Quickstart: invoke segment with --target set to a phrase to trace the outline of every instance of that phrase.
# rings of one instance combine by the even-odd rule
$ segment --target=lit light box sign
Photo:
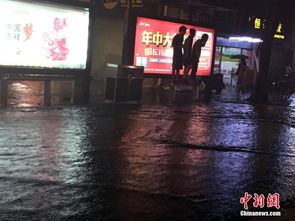
[[[206,76],[210,75],[211,71],[212,61],[214,42],[214,37],[215,31],[211,29],[171,22],[153,19],[141,17],[138,17],[136,27],[135,47],[134,54],[134,65],[143,66],[145,67],[145,73],[154,74],[171,74],[172,68],[173,49],[171,45],[174,35],[178,33],[179,27],[183,25],[187,27],[186,38],[189,34],[189,29],[192,28],[196,29],[196,36],[194,40],[200,39],[203,34],[205,33],[209,35],[209,38],[206,44],[202,49],[197,75],[201,75]]]
[[[86,69],[88,43],[89,11],[83,8],[74,8],[51,4],[32,2],[17,1],[11,0],[0,0],[0,65],[4,66],[23,67],[50,68],[81,69]]]

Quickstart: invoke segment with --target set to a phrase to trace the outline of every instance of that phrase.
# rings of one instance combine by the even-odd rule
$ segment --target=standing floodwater
[[[102,105],[95,108],[78,107],[42,109],[0,109],[0,220],[158,220],[223,220],[236,219],[243,207],[239,200],[246,192],[260,194],[279,193],[282,209],[294,207],[295,187],[295,111],[294,106],[253,106],[246,104],[213,102],[212,104],[176,105],[159,106],[155,105],[130,106],[126,105]]]

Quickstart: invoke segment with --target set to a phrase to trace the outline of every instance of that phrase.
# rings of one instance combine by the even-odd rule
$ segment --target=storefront
[[[226,86],[236,86],[236,75],[240,60],[240,57],[245,57],[247,64],[250,69],[254,69],[254,64],[253,51],[257,47],[259,43],[259,39],[247,38],[239,36],[229,38],[223,37],[217,37],[216,44],[215,56],[214,61],[214,69],[213,74],[223,74],[223,81]]]

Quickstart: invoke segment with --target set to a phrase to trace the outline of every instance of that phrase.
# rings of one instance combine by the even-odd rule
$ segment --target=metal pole
[[[124,16],[124,30],[123,45],[122,60],[122,64],[125,65],[130,65],[129,57],[130,57],[129,39],[129,35],[128,31],[129,27],[129,19],[131,3],[131,0],[127,0],[127,5]]]

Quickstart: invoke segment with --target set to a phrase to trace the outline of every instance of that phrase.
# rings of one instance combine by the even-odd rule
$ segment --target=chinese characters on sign
[[[73,9],[63,6],[51,4],[43,4],[39,2],[29,2],[6,0],[0,0],[0,65],[7,66],[33,67],[52,68],[68,68],[85,69],[86,65],[88,42],[88,36],[89,14],[88,9],[78,8]],[[42,20],[40,16],[42,14]]]
[[[265,21],[266,23],[265,19],[257,18],[258,17],[254,18],[254,22],[253,23],[254,29],[264,29],[265,27]],[[285,36],[282,31],[283,27],[282,23],[280,22],[278,25],[277,29],[276,30],[276,34],[275,32],[274,38],[280,39],[284,39],[285,37]]]
[[[171,74],[171,70],[173,53],[173,49],[171,45],[173,37],[178,33],[178,29],[183,24],[140,17],[137,19],[136,32],[135,44],[134,59],[134,64],[140,66],[145,66],[145,73],[154,74]],[[193,28],[197,31],[194,41],[200,38],[205,33],[209,34],[209,39],[206,45],[202,50],[201,59],[200,57],[198,75],[210,75],[211,71],[212,61],[213,48],[214,44],[214,30],[212,29],[205,28],[188,25],[185,25],[188,29]],[[185,39],[188,35],[188,30]]]
[[[145,43],[148,47],[151,44],[153,44],[157,46],[161,45],[165,47],[168,45],[171,45],[173,37],[174,36],[169,34],[171,33],[167,32],[165,36],[163,35],[159,32],[154,33],[152,32],[148,32],[144,31],[142,34],[142,43]]]
[[[60,34],[64,29],[67,25],[67,19],[65,18],[54,18],[53,21],[53,33],[47,32],[45,32],[43,36],[44,38],[44,42],[47,42],[48,46],[48,51],[49,53],[47,57],[52,60],[55,61],[65,61],[67,58],[69,51],[67,47],[67,41],[66,37],[62,34]]]
[[[282,27],[283,29],[282,23],[279,23],[279,24],[276,30],[276,35],[275,33],[274,37],[280,39],[284,39],[285,37],[282,32]]]
[[[254,23],[254,28],[256,29],[260,29],[261,27],[261,19],[259,18],[255,18]]]
[[[26,38],[25,36],[25,41],[30,39],[31,36],[33,32],[33,26],[31,22],[30,24],[26,24],[23,29],[23,33],[24,31]]]
[[[267,199],[263,194],[259,195],[255,193],[254,192],[254,197],[250,194],[246,192],[243,197],[240,198],[240,203],[243,204],[244,209],[246,210],[250,209],[248,208],[248,204],[253,197],[254,202],[253,203],[253,207],[257,208],[258,207],[263,208],[265,207],[265,198],[266,200],[267,204],[266,205],[268,208],[275,207],[276,209],[280,209],[280,194],[278,193],[272,194],[268,194]]]

